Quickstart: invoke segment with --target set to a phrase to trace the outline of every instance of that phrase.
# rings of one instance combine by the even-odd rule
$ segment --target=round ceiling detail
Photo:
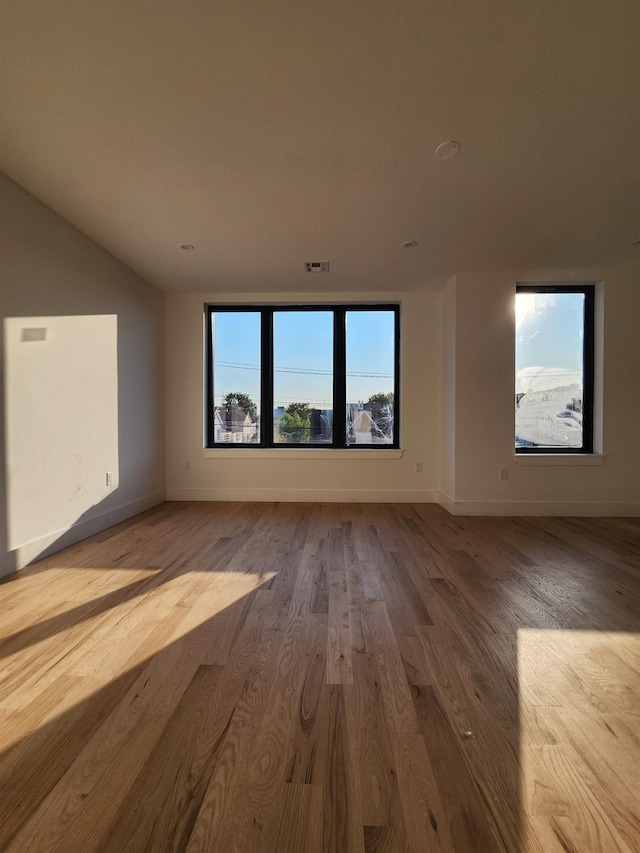
[[[455,141],[451,140],[441,143],[435,150],[435,156],[441,159],[448,159],[457,155],[460,150],[460,144]]]

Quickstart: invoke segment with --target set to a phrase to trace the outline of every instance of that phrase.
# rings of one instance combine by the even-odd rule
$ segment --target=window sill
[[[514,454],[514,462],[519,465],[530,466],[598,466],[603,464],[606,457],[602,454]]]
[[[227,448],[203,448],[203,454],[204,458],[227,459],[231,458],[274,459],[320,459],[325,460],[329,458],[342,460],[369,459],[388,460],[401,458],[404,452],[400,449],[355,449],[351,448],[339,449],[331,448],[323,449],[289,448],[231,447]]]

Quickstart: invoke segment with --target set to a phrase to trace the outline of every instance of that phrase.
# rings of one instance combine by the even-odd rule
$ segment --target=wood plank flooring
[[[168,503],[56,554],[0,583],[0,850],[18,853],[63,853],[173,851],[232,853],[347,853],[456,851],[462,853],[591,853],[640,850],[640,519],[454,518],[435,505]]]

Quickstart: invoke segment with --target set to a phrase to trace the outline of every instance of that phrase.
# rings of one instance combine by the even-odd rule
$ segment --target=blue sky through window
[[[307,403],[313,408],[333,408],[333,313],[320,310],[316,311],[274,311],[274,406],[297,402]],[[389,311],[351,311],[347,311],[347,402],[366,401],[373,393],[394,391],[394,313]],[[259,405],[260,395],[260,312],[214,312],[214,405],[220,405],[225,395],[231,392],[245,392]]]
[[[519,292],[516,297],[516,391],[526,391],[534,377],[534,387],[553,386],[576,383],[582,385],[583,358],[584,298],[583,293],[541,293]]]
[[[260,398],[260,314],[256,312],[221,312],[212,315],[214,356],[214,405],[219,406],[227,394],[233,392],[241,392],[247,394],[259,408]]]

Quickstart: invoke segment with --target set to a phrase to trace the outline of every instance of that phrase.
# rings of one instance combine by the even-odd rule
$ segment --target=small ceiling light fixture
[[[460,150],[460,144],[455,141],[451,140],[442,143],[436,147],[435,152],[436,157],[443,159],[448,159],[457,155]]]
[[[305,271],[309,273],[322,273],[329,272],[329,263],[328,259],[323,261],[313,261],[305,262],[304,265]]]
[[[194,247],[192,244],[182,243],[184,244],[180,244],[180,248],[185,251],[194,251]]]
[[[413,240],[407,240],[409,241],[405,241],[401,244],[404,248],[408,249],[409,248],[413,248],[417,246],[417,241]]]

